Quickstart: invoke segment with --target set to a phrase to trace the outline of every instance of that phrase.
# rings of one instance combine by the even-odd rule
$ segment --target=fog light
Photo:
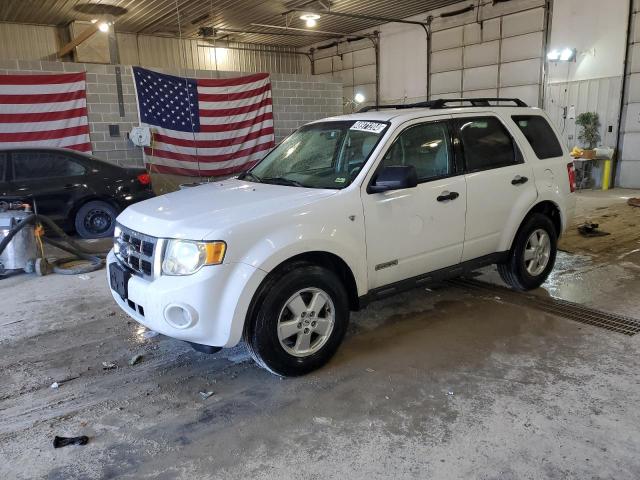
[[[198,317],[197,312],[191,307],[186,305],[172,304],[165,307],[164,314],[165,320],[173,327],[179,329],[185,329],[191,327],[197,323]]]

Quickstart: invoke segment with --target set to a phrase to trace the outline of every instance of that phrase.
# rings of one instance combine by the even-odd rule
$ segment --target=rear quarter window
[[[554,131],[544,117],[536,115],[521,115],[511,117],[522,132],[528,141],[537,157],[541,159],[555,158],[563,155],[563,151]]]

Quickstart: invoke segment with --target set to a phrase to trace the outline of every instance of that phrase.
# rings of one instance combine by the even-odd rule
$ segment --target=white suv
[[[217,181],[171,193],[130,206],[118,218],[114,246],[108,257],[108,275],[114,299],[136,321],[165,335],[190,342],[197,350],[213,352],[245,340],[257,363],[277,374],[287,376],[305,374],[329,361],[345,335],[351,310],[363,308],[368,302],[420,284],[459,275],[485,265],[496,264],[504,282],[521,291],[541,286],[554,266],[557,242],[574,209],[574,165],[542,110],[527,107],[519,99],[455,99],[385,107],[382,111],[366,111],[310,123],[293,133],[250,170],[233,179]]]

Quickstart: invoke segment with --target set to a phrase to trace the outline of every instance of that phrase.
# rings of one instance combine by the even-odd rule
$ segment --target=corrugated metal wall
[[[268,52],[264,50],[275,50],[271,47],[239,43],[229,43],[227,48],[219,47],[215,48],[210,44],[198,39],[181,39],[129,34],[118,34],[121,63],[151,67],[175,68],[180,67],[190,69],[251,72],[266,71],[274,73],[303,73],[303,61],[309,63],[306,58],[296,54],[294,48],[278,47],[279,53]],[[240,48],[255,49],[258,51],[250,50],[238,50]]]
[[[577,81],[552,83],[546,87],[545,110],[561,132],[568,149],[579,144],[577,137],[578,133],[575,123],[575,119],[563,118],[565,106],[574,107],[576,115],[585,112],[598,112],[601,124],[600,131],[602,145],[611,147],[615,147],[617,135],[618,116],[622,82],[622,77],[609,77]]]
[[[126,65],[139,65],[149,67],[252,72],[263,71],[274,73],[307,73],[309,69],[307,57],[293,53],[294,48],[262,46],[251,44],[229,43],[227,48],[215,48],[200,39],[182,39],[130,34],[118,34],[118,39],[120,54],[120,63]],[[56,61],[56,52],[67,40],[66,29],[48,26],[25,25],[0,23],[0,59],[37,60]],[[259,51],[241,50],[237,48],[257,49]],[[277,53],[264,51],[277,49]]]
[[[6,23],[0,23],[0,59],[41,60],[55,60],[58,49],[66,39],[67,35],[58,28],[52,26],[22,25]],[[60,37],[64,34],[64,38]]]

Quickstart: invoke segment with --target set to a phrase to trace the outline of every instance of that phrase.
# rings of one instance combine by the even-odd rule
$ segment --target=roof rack
[[[362,113],[372,111],[383,109],[401,109],[422,108],[439,109],[460,107],[462,105],[449,105],[452,103],[469,103],[471,107],[502,106],[514,106],[512,105],[502,105],[501,102],[511,102],[517,107],[529,107],[526,103],[517,98],[505,98],[481,97],[479,98],[463,98],[439,99],[414,103],[408,104],[395,104],[375,106],[368,106],[359,110],[358,113]],[[498,103],[497,105],[491,105],[490,101]]]

